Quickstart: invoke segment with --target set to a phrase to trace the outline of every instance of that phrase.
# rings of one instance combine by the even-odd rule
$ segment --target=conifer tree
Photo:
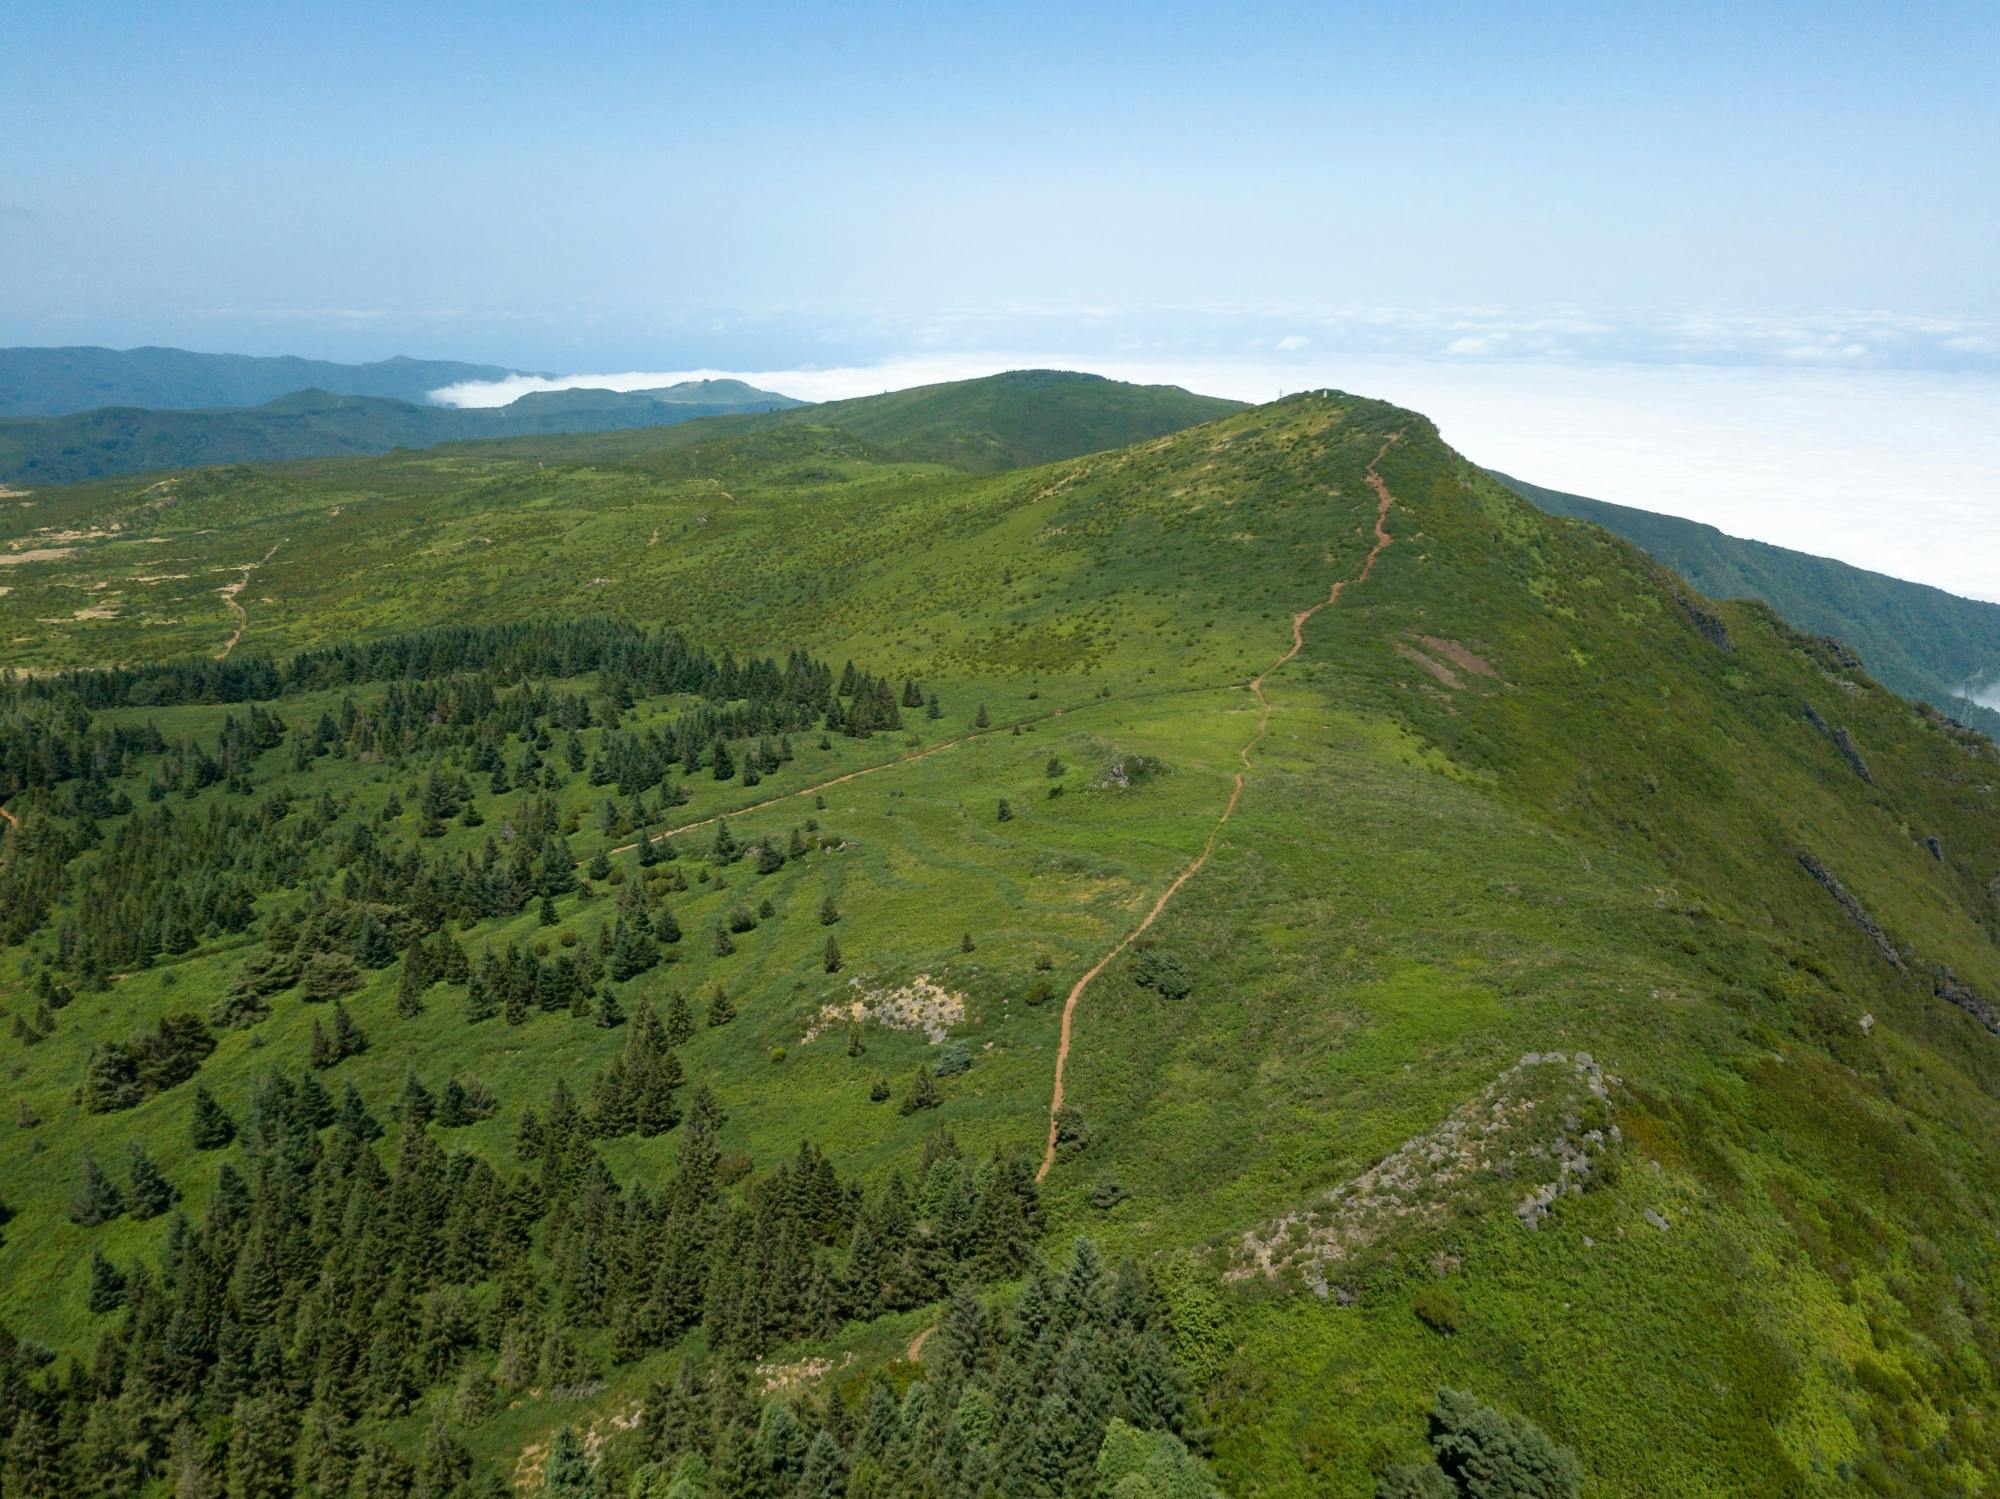
[[[930,1067],[926,1064],[918,1067],[911,1088],[900,1106],[900,1112],[905,1115],[940,1106],[943,1100]]]
[[[601,1029],[611,1029],[625,1024],[625,1015],[612,991],[608,987],[600,990],[595,1010],[595,1024]]]
[[[404,1087],[396,1105],[396,1116],[405,1127],[427,1123],[434,1117],[436,1110],[435,1098],[413,1069],[406,1072]]]
[[[836,938],[829,934],[824,947],[822,957],[824,971],[829,974],[837,973],[844,965],[844,960]]]
[[[128,1188],[126,1199],[128,1210],[135,1219],[150,1219],[164,1213],[179,1200],[179,1191],[165,1178],[139,1141],[133,1140],[128,1148]]]
[[[435,1118],[440,1127],[449,1128],[462,1127],[472,1122],[465,1085],[457,1077],[448,1080],[440,1094]]]
[[[714,931],[713,954],[718,957],[729,956],[737,950],[723,922],[718,922]]]
[[[333,1008],[333,1020],[331,1038],[335,1061],[365,1052],[369,1045],[367,1037],[341,1002],[335,1001]]]
[[[423,992],[427,986],[422,975],[419,956],[421,949],[413,943],[403,965],[395,1000],[395,1012],[399,1018],[410,1019],[421,1015],[424,1011]]]
[[[670,947],[680,940],[680,921],[675,921],[673,908],[663,904],[658,914],[652,921],[652,938],[664,947]]]
[[[124,1197],[91,1155],[84,1157],[80,1187],[68,1213],[72,1222],[85,1227],[96,1226],[122,1215],[125,1210]]]
[[[192,1147],[199,1151],[225,1148],[235,1137],[236,1129],[234,1121],[204,1085],[197,1083],[194,1092],[190,1131]]]
[[[340,1129],[358,1141],[367,1142],[382,1138],[384,1132],[380,1124],[367,1109],[361,1095],[351,1080],[344,1088],[339,1112],[336,1122]]]
[[[989,727],[991,722],[987,707],[983,702],[978,707],[975,719],[975,727],[982,729]]]
[[[311,1069],[302,1069],[294,1097],[298,1115],[310,1128],[317,1130],[335,1121],[336,1113],[332,1099]]]
[[[664,1024],[664,1037],[667,1047],[683,1046],[694,1038],[694,1025],[691,1009],[685,993],[677,989],[669,994],[667,1015]]]
[[[840,920],[840,913],[830,893],[823,898],[819,911],[819,920],[822,925],[832,926]]]
[[[735,1009],[725,989],[718,983],[707,1007],[706,1022],[709,1027],[717,1027],[730,1023],[735,1017]],[[718,934],[725,936],[718,927]]]
[[[119,1309],[126,1302],[127,1278],[97,1248],[92,1247],[89,1265],[89,1277],[86,1301],[87,1309],[94,1314],[102,1314]]]

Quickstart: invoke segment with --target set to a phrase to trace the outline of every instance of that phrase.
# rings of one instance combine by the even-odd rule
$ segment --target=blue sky
[[[0,30],[0,343],[139,343],[362,360],[409,352],[642,386],[666,371],[742,372],[803,396],[846,394],[1030,363],[1086,368],[1257,399],[1314,384],[1361,390],[1427,409],[1472,456],[1540,482],[1685,515],[2000,601],[2000,4],[1674,4],[794,5],[14,4]]]
[[[898,354],[914,344],[999,345],[1177,340],[1204,349],[1279,332],[1292,313],[1589,312],[1601,323],[1702,313],[1796,320],[1860,312],[1985,325],[2000,317],[2000,140],[1993,101],[2000,7],[1985,5],[893,5],[45,5],[16,3],[7,12],[0,118],[0,342],[142,342],[358,357],[405,350],[553,369],[811,362]],[[1994,358],[1937,340],[1895,359]]]

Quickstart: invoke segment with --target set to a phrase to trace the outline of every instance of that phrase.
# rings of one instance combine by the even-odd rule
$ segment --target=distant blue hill
[[[456,441],[664,426],[711,416],[786,410],[803,403],[734,380],[692,381],[653,391],[569,390],[529,394],[502,408],[459,409],[313,389],[294,391],[259,405],[198,410],[166,410],[114,406],[59,416],[0,421],[0,482],[52,485],[162,469],[376,453]]]
[[[172,348],[26,347],[0,349],[0,417],[55,416],[114,406],[177,410],[253,406],[305,389],[422,402],[430,391],[457,382],[498,379],[519,372],[497,366],[401,357],[354,365],[299,358],[200,353]]]

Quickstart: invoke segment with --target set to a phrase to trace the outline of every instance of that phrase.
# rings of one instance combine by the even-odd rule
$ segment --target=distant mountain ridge
[[[1645,550],[1711,598],[1759,598],[1799,629],[1836,637],[1859,653],[1870,672],[1887,687],[1921,700],[1990,735],[2000,736],[2000,714],[1963,696],[1964,684],[2000,676],[2000,605],[1956,596],[1943,590],[1755,540],[1734,537],[1710,525],[1553,490],[1488,469],[1490,475],[1545,512],[1595,523]]]
[[[734,380],[688,381],[662,390],[629,392],[583,389],[531,393],[504,407],[460,409],[316,389],[294,391],[257,406],[183,411],[116,406],[55,417],[0,421],[0,480],[59,485],[148,470],[377,453],[400,447],[423,448],[446,442],[670,425],[710,416],[786,410],[802,403]]]
[[[90,346],[0,348],[0,417],[56,416],[118,406],[170,410],[257,406],[294,392],[310,389],[423,403],[431,390],[452,383],[499,379],[525,372],[492,365],[398,357],[351,365],[296,357],[206,353],[152,346],[121,350]]]
[[[1245,409],[1243,402],[1194,394],[1178,386],[1131,384],[1088,373],[1053,370],[1024,370],[978,379],[943,383],[855,399],[822,403],[785,419],[837,427],[901,457],[948,463],[972,472],[993,472],[1103,451],[1162,436]]]

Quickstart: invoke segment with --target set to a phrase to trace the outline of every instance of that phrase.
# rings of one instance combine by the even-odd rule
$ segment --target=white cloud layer
[[[1448,441],[1476,461],[1543,485],[1711,523],[1729,531],[2000,603],[2000,378],[1990,374],[1820,367],[1679,365],[1548,360],[1507,362],[1479,359],[1466,349],[1449,357],[1123,354],[1097,358],[1031,352],[938,354],[827,368],[649,371],[506,380],[435,393],[457,406],[497,406],[531,390],[589,387],[635,390],[724,375],[809,400],[835,399],[1022,368],[1070,368],[1260,402],[1303,388],[1329,386],[1393,400],[1436,419]]]

